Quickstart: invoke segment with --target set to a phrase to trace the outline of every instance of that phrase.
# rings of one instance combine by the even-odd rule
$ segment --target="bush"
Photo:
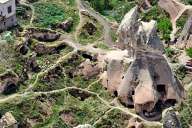
[[[38,26],[45,27],[54,26],[58,23],[63,21],[65,19],[65,15],[64,15],[65,13],[64,8],[56,4],[52,3],[35,3],[34,6],[35,6],[35,10],[37,15],[35,21],[37,24],[38,22]]]
[[[186,48],[186,52],[188,56],[192,58],[192,48],[188,48],[187,50]]]
[[[165,48],[165,52],[166,56],[171,58],[171,56],[172,58],[175,52],[174,49],[173,49],[169,47],[167,48]]]

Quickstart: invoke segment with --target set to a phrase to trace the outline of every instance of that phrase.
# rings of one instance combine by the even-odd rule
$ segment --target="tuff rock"
[[[117,32],[118,36],[119,36],[118,41],[119,46],[123,49],[125,49],[129,52],[126,55],[131,57],[133,59],[131,65],[126,67],[122,65],[124,61],[120,60],[113,60],[109,61],[107,71],[105,78],[107,78],[107,87],[109,90],[117,93],[119,100],[122,104],[128,107],[134,107],[136,112],[144,118],[148,120],[159,120],[161,117],[162,110],[167,107],[171,106],[178,102],[181,102],[185,96],[185,92],[181,84],[174,75],[166,59],[163,55],[163,51],[164,47],[156,33],[156,21],[145,22],[139,21],[139,13],[137,5],[127,13],[121,23]],[[106,86],[106,84],[103,85]]]

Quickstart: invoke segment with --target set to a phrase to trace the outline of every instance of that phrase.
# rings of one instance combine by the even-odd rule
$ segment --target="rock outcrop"
[[[101,67],[98,67],[100,66],[96,63],[91,62],[90,59],[86,59],[85,61],[81,63],[78,67],[77,75],[81,75],[85,77],[87,79],[89,79],[93,77],[98,75],[100,73],[101,69]]]
[[[116,90],[120,101],[122,104],[128,107],[134,107],[137,113],[147,120],[160,120],[162,111],[165,108],[175,104],[177,102],[181,102],[185,95],[184,90],[180,83],[174,75],[166,59],[163,55],[163,45],[157,35],[156,30],[156,21],[144,22],[138,20],[139,16],[138,7],[135,7],[126,14],[119,27],[118,31],[119,39],[118,41],[121,47],[128,50],[128,55],[133,58],[131,65],[125,71],[127,72],[123,73],[123,67],[120,61],[112,61],[107,65],[112,68],[107,68],[108,83],[112,82],[114,84],[109,84],[107,88],[109,88],[114,91]],[[113,79],[108,79],[111,77]]]
[[[0,127],[3,128],[18,128],[17,122],[14,117],[10,112],[6,112],[8,113],[5,113],[5,116],[4,114],[0,120]]]
[[[188,48],[192,48],[192,34],[191,36],[192,32],[192,16],[190,17],[189,17],[185,25],[184,26],[184,27],[177,42],[177,47],[181,49]]]
[[[178,29],[177,30],[177,26],[176,23],[179,18],[185,13],[189,13],[190,14],[191,9],[192,11],[192,6],[188,5],[186,5],[177,0],[159,0],[158,3],[159,6],[163,9],[169,14],[172,25],[172,32],[170,36],[171,40],[175,40],[175,35]]]
[[[60,38],[60,34],[57,33],[49,30],[44,29],[40,29],[30,28],[28,30],[28,34],[31,35],[29,36],[39,41],[48,42],[52,42],[58,40]]]
[[[107,54],[104,59],[107,64],[107,70],[103,75],[103,79],[102,83],[105,88],[107,88],[107,90],[115,94],[116,96],[117,90],[118,89],[121,82],[124,76],[125,70],[126,72],[126,67],[128,67],[128,64],[129,66],[131,60],[128,59],[128,54],[127,50],[123,50],[125,51],[112,51]]]
[[[18,87],[19,77],[17,76],[18,75],[10,71],[8,71],[0,75],[0,93],[7,95],[7,94],[11,94],[16,92],[19,86]]]
[[[173,111],[167,111],[164,116],[163,121],[163,128],[182,128],[179,120],[175,112]]]

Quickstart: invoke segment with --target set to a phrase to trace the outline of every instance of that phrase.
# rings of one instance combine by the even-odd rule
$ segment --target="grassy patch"
[[[187,50],[186,48],[186,52],[188,56],[192,58],[192,48],[188,48]]]
[[[182,127],[183,128],[188,128],[190,124],[191,126],[192,124],[192,119],[191,121],[192,113],[192,108],[191,110],[192,106],[192,90],[190,90],[192,89],[188,90],[188,96],[186,101],[184,101],[184,102],[181,106],[179,112],[180,112],[180,116]]]
[[[34,23],[35,21],[35,26],[40,27],[49,27],[54,28],[57,24],[62,22],[66,20],[67,18],[72,17],[73,17],[74,27],[73,25],[72,31],[74,30],[76,25],[78,24],[79,20],[78,12],[76,8],[75,9],[75,4],[73,0],[63,0],[65,1],[60,0],[56,1],[52,0],[49,0],[45,2],[41,2],[35,3],[33,4],[35,8],[35,18]]]
[[[119,110],[113,110],[113,111],[109,113],[105,116],[102,118],[101,122],[100,122],[97,124],[96,124],[95,128],[102,128],[100,127],[105,128],[110,128],[108,127],[113,128],[123,128],[127,127],[129,118],[130,118],[129,116],[123,113]]]
[[[31,17],[32,16],[32,12],[30,8],[26,6],[22,5],[18,5],[16,9],[16,13],[17,19],[18,24],[22,26],[28,25]]]
[[[166,14],[161,8],[157,6],[153,6],[149,12],[145,13],[142,14],[142,20],[146,21],[155,20],[157,21],[157,28],[160,35],[161,39],[168,41],[170,38],[170,34],[172,30],[172,28],[170,20]]]
[[[36,3],[34,4],[35,8],[36,14],[35,24],[36,22],[38,26],[46,27],[53,26],[60,22],[64,21],[65,17],[65,11],[63,7],[54,3]]]
[[[165,47],[165,52],[166,56],[171,58],[172,57],[174,56],[175,52],[175,50],[169,47],[167,47],[166,49]]]
[[[106,49],[104,50],[109,50],[109,48],[104,42],[100,42],[96,44],[95,47],[97,48]]]

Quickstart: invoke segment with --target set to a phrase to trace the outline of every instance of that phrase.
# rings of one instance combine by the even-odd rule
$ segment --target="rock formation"
[[[138,7],[134,7],[130,12],[126,14],[119,27],[118,31],[119,39],[119,43],[121,47],[128,50],[128,54],[133,58],[133,62],[131,64],[128,68],[126,72],[120,81],[118,77],[122,76],[122,67],[120,61],[115,61],[108,64],[119,68],[108,68],[108,72],[107,77],[117,75],[117,79],[113,77],[112,81],[118,80],[112,83],[115,83],[113,91],[117,89],[118,96],[121,103],[128,107],[134,107],[137,113],[147,120],[159,120],[161,117],[162,108],[163,109],[172,105],[173,105],[177,102],[181,102],[184,97],[184,90],[180,83],[174,75],[169,65],[163,55],[163,46],[156,33],[156,22],[152,21],[148,23],[143,22],[138,20],[139,15],[138,11]],[[117,74],[112,73],[114,70],[118,70]],[[108,85],[111,86],[112,84]]]
[[[127,50],[123,50],[125,51],[112,51],[107,54],[104,59],[107,64],[107,70],[103,75],[103,79],[102,83],[107,90],[115,94],[116,95],[115,93],[117,93],[117,90],[123,78],[126,68],[130,64],[130,60],[128,60],[128,54]]]
[[[17,122],[13,116],[10,112],[7,112],[6,114],[5,112],[5,116],[4,114],[0,120],[0,127],[3,128],[18,128]]]
[[[126,128],[144,128],[144,126],[141,121],[140,123],[137,118],[132,118],[129,120],[128,127]]]
[[[175,112],[171,110],[172,111],[167,111],[164,116],[163,121],[163,128],[182,128],[179,120],[177,117],[176,113]]]
[[[78,67],[78,70],[77,75],[83,75],[86,79],[90,79],[90,78],[95,76],[99,74],[101,70],[101,69],[97,63],[93,63],[89,60],[91,59],[86,59],[85,61],[81,63]]]
[[[50,42],[52,42],[58,40],[60,38],[60,34],[57,33],[49,30],[44,29],[40,29],[30,28],[28,30],[28,34],[33,38],[39,41]]]
[[[9,94],[15,93],[17,90],[19,86],[18,87],[19,77],[17,76],[18,75],[10,71],[8,71],[2,74],[0,74],[0,93],[2,93],[6,95]]]
[[[177,28],[176,23],[179,18],[185,13],[191,13],[188,11],[191,11],[192,7],[192,6],[188,5],[185,5],[177,0],[159,0],[158,5],[167,12],[170,16],[172,25],[172,30],[173,28],[171,35],[170,34],[171,40],[175,40],[175,35],[177,31]]]
[[[192,48],[192,34],[191,36],[192,32],[192,16],[190,17],[189,17],[185,25],[184,26],[184,27],[177,42],[177,47],[182,49],[185,48]]]

